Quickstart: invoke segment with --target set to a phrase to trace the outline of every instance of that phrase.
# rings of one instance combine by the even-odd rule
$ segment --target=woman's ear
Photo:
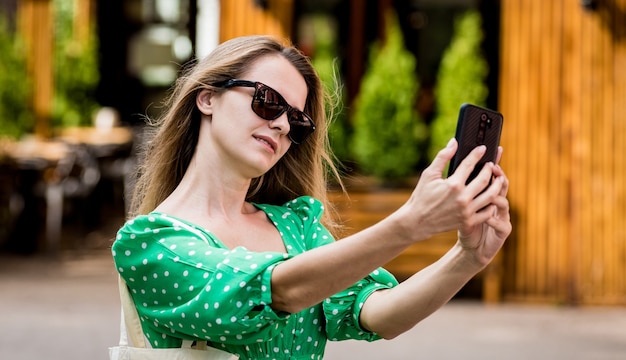
[[[196,99],[196,105],[202,114],[207,115],[212,115],[213,110],[211,101],[213,94],[209,89],[203,89],[197,94]]]

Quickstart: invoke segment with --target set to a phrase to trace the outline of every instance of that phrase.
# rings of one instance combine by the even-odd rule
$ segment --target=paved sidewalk
[[[543,306],[524,306],[512,304],[485,306],[476,302],[454,300],[409,332],[391,341],[365,342],[348,341],[328,344],[326,360],[422,359],[507,360],[528,359],[609,360],[626,359],[626,308],[566,308]],[[119,305],[116,276],[108,250],[96,250],[83,253],[65,254],[59,259],[53,260],[43,256],[17,257],[0,254],[0,359],[21,360],[44,359],[53,360],[108,360],[107,347],[117,343],[119,328]]]

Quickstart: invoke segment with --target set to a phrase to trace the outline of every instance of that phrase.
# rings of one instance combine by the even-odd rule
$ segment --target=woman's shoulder
[[[320,200],[310,196],[300,196],[280,205],[262,204],[254,204],[258,207],[268,213],[272,213],[275,215],[281,215],[284,219],[290,215],[294,215],[301,218],[305,218],[313,216],[320,217],[324,210],[324,206]]]
[[[208,241],[208,235],[205,230],[194,224],[183,219],[179,218],[160,212],[155,211],[148,214],[138,215],[126,221],[117,232],[117,241],[126,238],[134,239],[144,237],[154,237],[159,234],[163,235],[168,234],[191,235],[202,239]]]
[[[295,210],[306,210],[304,211],[313,210],[319,210],[323,211],[323,206],[322,202],[315,198],[310,196],[300,196],[284,204],[284,206],[290,209]]]
[[[137,215],[129,219],[123,224],[122,229],[133,230],[142,230],[147,227],[151,228],[166,227],[179,227],[192,226],[194,225],[185,220],[167,214],[162,212],[154,211],[147,214],[143,214]]]

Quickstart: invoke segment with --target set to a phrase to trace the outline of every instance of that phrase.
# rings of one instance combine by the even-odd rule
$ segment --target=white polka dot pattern
[[[208,231],[183,220],[156,212],[130,220],[118,232],[112,251],[117,270],[127,283],[138,311],[144,332],[153,347],[180,347],[183,339],[198,339],[208,341],[210,345],[240,355],[240,359],[322,359],[326,340],[363,339],[371,341],[380,338],[375,334],[367,332],[359,327],[360,304],[374,291],[396,285],[396,281],[389,273],[382,269],[318,305],[295,314],[275,312],[271,307],[271,272],[275,266],[293,256],[334,241],[331,235],[318,221],[323,211],[322,203],[310,197],[300,197],[282,206],[254,204],[264,211],[280,233],[289,254],[270,252],[252,252],[242,247],[228,249]]]

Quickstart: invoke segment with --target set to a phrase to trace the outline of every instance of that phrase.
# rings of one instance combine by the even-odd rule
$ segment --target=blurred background
[[[208,54],[218,43],[243,34],[273,34],[290,40],[309,56],[329,91],[338,95],[329,137],[343,169],[349,198],[330,185],[330,194],[348,234],[381,220],[407,200],[421,171],[454,134],[460,104],[472,103],[500,111],[504,116],[502,165],[509,177],[514,231],[496,260],[461,291],[456,299],[470,301],[471,307],[448,307],[427,321],[431,324],[392,344],[367,348],[359,358],[411,358],[404,349],[418,344],[428,358],[449,358],[470,352],[478,358],[543,358],[614,359],[626,357],[624,324],[626,299],[626,116],[626,0],[71,0],[0,0],[0,309],[0,357],[29,359],[47,353],[58,358],[103,358],[104,348],[116,342],[119,306],[110,249],[116,231],[124,221],[147,120],[159,118],[164,98],[183,67]],[[456,240],[453,231],[416,244],[385,266],[402,280],[439,258]],[[331,348],[331,357],[341,359],[357,350],[349,344]],[[437,338],[449,338],[460,350],[437,343]]]
[[[338,94],[330,136],[346,177],[350,199],[331,188],[330,192],[349,233],[382,219],[406,200],[421,171],[453,135],[460,104],[473,103],[500,111],[505,118],[502,138],[505,154],[502,163],[510,178],[514,232],[496,261],[459,294],[486,302],[522,302],[546,304],[623,306],[626,302],[626,171],[626,114],[622,108],[626,93],[626,0],[362,0],[105,0],[0,0],[0,250],[5,257],[57,256],[95,250],[107,250],[124,219],[147,118],[156,119],[162,110],[162,102],[183,67],[210,52],[218,44],[233,37],[249,34],[273,34],[289,39],[310,57],[329,90]],[[387,266],[401,280],[440,257],[454,241],[455,233],[446,233],[414,246]]]

